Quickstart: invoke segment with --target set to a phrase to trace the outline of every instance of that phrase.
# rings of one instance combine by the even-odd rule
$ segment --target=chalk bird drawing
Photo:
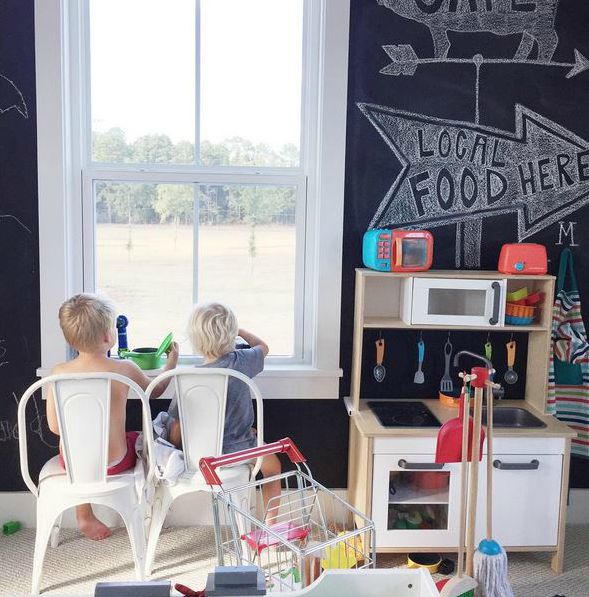
[[[28,109],[22,93],[11,79],[0,73],[0,115],[12,110],[16,110],[20,115],[26,119],[28,118]]]
[[[522,38],[514,58],[519,60],[528,58],[536,41],[538,48],[538,60],[550,62],[558,44],[558,37],[555,31],[555,21],[559,0],[378,0],[379,4],[385,6],[399,15],[427,26],[431,32],[435,58],[447,58],[450,47],[448,32],[487,32],[499,35],[521,34]]]
[[[23,118],[28,119],[29,115],[27,105],[21,92],[11,79],[0,73],[0,116],[12,110],[18,112]],[[10,220],[16,221],[27,233],[32,234],[31,229],[24,224],[19,218],[11,214],[0,214],[0,222]]]

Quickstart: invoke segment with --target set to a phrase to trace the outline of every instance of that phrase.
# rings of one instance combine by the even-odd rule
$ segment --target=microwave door
[[[451,325],[458,325],[478,327],[494,327],[503,325],[505,294],[505,281],[495,280],[468,280],[415,278],[414,285],[412,320],[412,324]]]

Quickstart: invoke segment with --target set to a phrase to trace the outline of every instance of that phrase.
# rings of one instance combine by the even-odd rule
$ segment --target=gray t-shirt
[[[223,447],[223,453],[229,453],[254,447],[258,444],[256,436],[252,429],[254,422],[254,413],[251,394],[248,387],[241,380],[230,378],[228,384]],[[203,367],[220,368],[228,368],[241,372],[252,379],[264,369],[264,355],[260,346],[251,348],[235,350],[220,357],[216,361],[203,365]],[[175,396],[169,407],[168,414],[176,419],[179,418],[177,400]]]

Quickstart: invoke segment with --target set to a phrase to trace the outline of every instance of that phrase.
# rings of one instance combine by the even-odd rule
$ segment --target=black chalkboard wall
[[[40,362],[37,199],[34,39],[33,1],[4,0],[0,4],[0,450],[3,472],[0,486],[3,491],[21,489],[16,421],[17,401],[25,388],[36,379],[35,372]],[[44,422],[44,406],[38,396],[29,411],[30,428],[29,439],[33,469],[37,469],[54,452],[55,440],[48,431]]]
[[[435,237],[434,268],[496,269],[499,251],[503,242],[540,242],[548,247],[551,273],[555,273],[561,248],[572,245],[587,320],[589,313],[589,259],[583,250],[589,218],[589,119],[587,104],[589,86],[589,3],[572,0],[351,0],[345,208],[341,359],[346,375],[342,385],[343,395],[349,390],[353,312],[354,267],[361,266],[361,239],[366,228],[411,225],[431,229]],[[420,387],[411,383],[416,363],[417,333],[390,334],[387,356],[397,392],[418,397],[430,394],[436,383]],[[442,353],[445,333],[425,333],[430,372],[439,380],[443,366]],[[481,352],[487,334],[456,333],[452,337],[455,348],[474,348]],[[385,397],[388,390],[369,380],[374,354],[369,354],[363,365],[365,371],[363,392],[368,396]],[[521,397],[521,386],[525,381],[525,335],[517,335],[521,383],[507,394]],[[584,460],[573,464],[573,486],[589,486],[589,469]],[[506,335],[493,335],[494,360],[504,367]],[[559,178],[556,160],[559,155],[566,172]],[[366,339],[371,346],[378,332],[367,333]],[[521,182],[533,172],[533,181]],[[521,173],[514,165],[524,163]]]

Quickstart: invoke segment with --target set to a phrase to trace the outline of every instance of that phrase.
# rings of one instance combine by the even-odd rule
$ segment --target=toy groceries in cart
[[[200,468],[206,481],[213,489],[213,507],[217,553],[220,566],[256,565],[265,575],[267,590],[274,592],[289,592],[309,586],[324,570],[333,569],[362,570],[375,567],[375,529],[372,521],[314,479],[304,457],[289,438],[267,445],[214,458],[201,458]],[[229,488],[222,485],[215,469],[246,462],[275,453],[285,453],[295,466],[294,470],[284,472],[277,476],[253,481],[247,484]],[[261,489],[263,485],[280,478],[283,488],[281,495],[271,499],[264,505]]]

